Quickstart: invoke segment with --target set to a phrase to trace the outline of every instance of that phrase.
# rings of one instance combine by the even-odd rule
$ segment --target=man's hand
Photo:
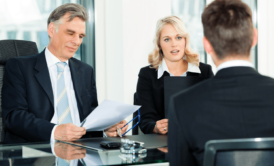
[[[110,127],[104,131],[107,136],[110,137],[115,137],[119,136],[117,132],[117,125],[120,129],[121,128],[128,122],[126,120],[122,120],[122,121]],[[121,130],[121,134],[125,133],[127,130],[128,126],[126,126],[122,129]]]
[[[86,134],[86,131],[84,127],[79,127],[73,124],[69,123],[67,124],[62,124],[57,126],[54,132],[54,138],[55,140],[66,141],[74,141],[79,139],[84,135]]]
[[[165,134],[168,132],[168,119],[164,119],[157,121],[155,127],[153,131],[154,133]]]
[[[57,156],[63,159],[69,160],[80,159],[85,157],[86,151],[86,150],[77,146],[74,146],[59,142],[56,142],[54,146],[54,151],[56,155]]]

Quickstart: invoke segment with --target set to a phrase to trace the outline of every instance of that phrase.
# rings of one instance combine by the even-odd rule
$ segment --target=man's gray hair
[[[52,21],[56,26],[56,31],[58,31],[58,28],[61,23],[61,19],[66,13],[70,13],[69,19],[67,20],[68,22],[72,20],[76,17],[78,17],[84,21],[88,21],[88,16],[85,8],[82,6],[78,4],[72,3],[66,3],[56,8],[50,15],[47,21],[47,27]]]

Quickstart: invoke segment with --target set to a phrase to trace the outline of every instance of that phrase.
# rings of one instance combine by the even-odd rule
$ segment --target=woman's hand
[[[165,134],[168,132],[168,119],[164,119],[157,121],[155,127],[153,131],[154,133]]]

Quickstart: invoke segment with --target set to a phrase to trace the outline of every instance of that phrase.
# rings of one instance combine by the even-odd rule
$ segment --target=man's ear
[[[218,59],[213,48],[211,44],[206,37],[203,37],[203,43],[205,50],[211,57],[215,65],[217,66],[216,62],[217,63],[218,63]]]
[[[47,31],[49,36],[52,38],[54,33],[55,33],[55,26],[53,22],[51,22],[48,27]]]
[[[206,52],[211,55],[214,51],[212,46],[206,37],[203,37],[203,44]]]
[[[253,47],[257,44],[258,40],[258,32],[256,28],[254,28],[254,36],[253,34],[254,38],[253,36],[252,48]]]

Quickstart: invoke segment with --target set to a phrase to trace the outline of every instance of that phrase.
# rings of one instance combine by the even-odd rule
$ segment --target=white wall
[[[96,77],[98,97],[99,104],[105,99],[108,99],[122,102],[130,104],[133,104],[133,95],[135,92],[140,68],[148,65],[148,54],[153,50],[153,39],[157,20],[171,14],[171,0],[95,0],[96,24],[95,30],[96,44]],[[126,119],[131,120],[132,116]]]
[[[123,66],[124,76],[124,102],[129,103],[133,103],[133,95],[136,91],[136,87],[137,83],[139,70],[143,67],[148,65],[148,54],[152,51],[153,47],[153,40],[155,32],[156,22],[161,18],[171,14],[171,4],[170,0],[123,0],[123,31],[124,47],[123,52],[124,62]]]
[[[106,96],[107,92],[106,85],[106,55],[105,40],[106,36],[105,31],[106,31],[105,22],[105,0],[95,0],[95,53],[96,55],[95,60],[96,74],[97,92],[99,105],[101,103]]]
[[[274,35],[274,19],[273,21],[274,11],[273,9],[274,5],[274,1],[272,0],[258,0],[258,36],[259,34],[258,41],[258,70],[261,74],[266,75],[272,77],[274,77],[274,42],[273,43]]]

